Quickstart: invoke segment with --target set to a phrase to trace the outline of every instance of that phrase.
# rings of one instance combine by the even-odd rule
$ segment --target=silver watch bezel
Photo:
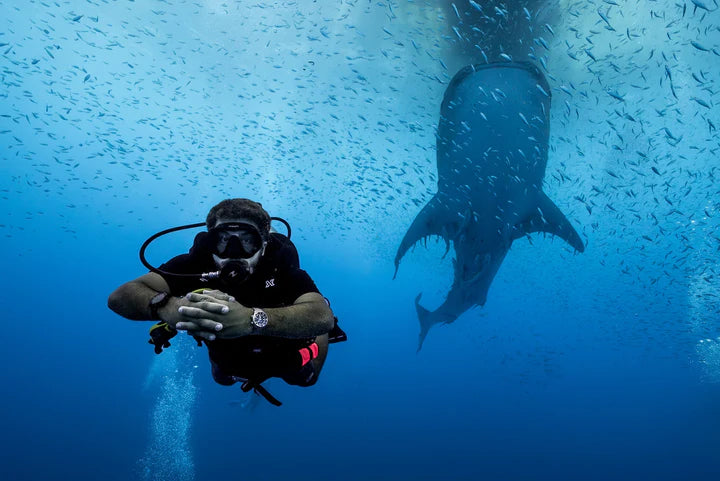
[[[267,313],[261,309],[257,308],[253,308],[253,314],[251,322],[254,327],[261,329],[267,326],[269,319]]]

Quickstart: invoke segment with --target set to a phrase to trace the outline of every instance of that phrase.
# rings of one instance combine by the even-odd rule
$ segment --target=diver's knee
[[[316,383],[319,375],[312,363],[309,363],[292,375],[283,377],[283,379],[287,384],[302,387],[310,387]]]
[[[223,372],[215,362],[211,361],[211,370],[212,376],[215,382],[221,385],[230,386],[236,383],[238,381],[232,376],[228,375]]]

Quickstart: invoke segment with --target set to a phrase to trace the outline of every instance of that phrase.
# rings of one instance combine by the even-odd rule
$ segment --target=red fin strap
[[[317,343],[313,343],[307,348],[303,348],[299,350],[301,357],[301,366],[304,366],[313,359],[317,358],[319,353],[319,349]]]
[[[301,366],[305,366],[311,359],[310,355],[310,351],[306,348],[303,348],[299,350],[302,359],[301,364]]]

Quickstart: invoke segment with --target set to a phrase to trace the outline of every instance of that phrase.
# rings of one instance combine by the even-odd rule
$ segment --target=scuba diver
[[[208,348],[212,375],[217,383],[228,386],[240,382],[243,392],[253,389],[275,405],[282,404],[260,385],[270,377],[279,377],[289,384],[306,387],[316,383],[325,360],[329,343],[344,341],[347,337],[339,327],[328,302],[319,292],[311,277],[300,268],[297,250],[290,240],[290,225],[282,219],[269,216],[261,204],[248,199],[226,199],[210,209],[205,222],[165,230],[150,237],[140,249],[141,262],[152,271],[120,286],[109,296],[108,307],[121,316],[133,320],[159,320],[150,330],[151,340],[157,354],[170,345],[169,340],[180,331],[185,331]],[[157,268],[146,262],[144,251],[154,239],[171,232],[203,226],[208,230],[197,234],[189,253],[177,256]],[[289,231],[287,237],[271,229],[271,220],[283,221]]]

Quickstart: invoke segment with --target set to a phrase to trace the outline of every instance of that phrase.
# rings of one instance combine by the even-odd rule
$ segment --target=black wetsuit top
[[[234,297],[240,303],[247,307],[274,308],[292,305],[297,298],[306,293],[319,291],[310,276],[300,268],[295,247],[289,239],[281,234],[272,233],[265,252],[251,276],[241,284],[227,285],[220,280],[202,281],[195,278],[187,278],[163,275],[170,288],[171,295],[182,296],[198,288],[218,289]],[[284,364],[297,357],[298,350],[309,345],[314,339],[294,339],[265,336],[246,336],[241,338],[206,341],[210,358],[224,373],[245,378],[253,378],[283,375]],[[188,254],[176,256],[161,266],[161,270],[181,274],[203,273],[218,270],[211,254],[200,247],[202,233],[196,237],[195,244]]]

